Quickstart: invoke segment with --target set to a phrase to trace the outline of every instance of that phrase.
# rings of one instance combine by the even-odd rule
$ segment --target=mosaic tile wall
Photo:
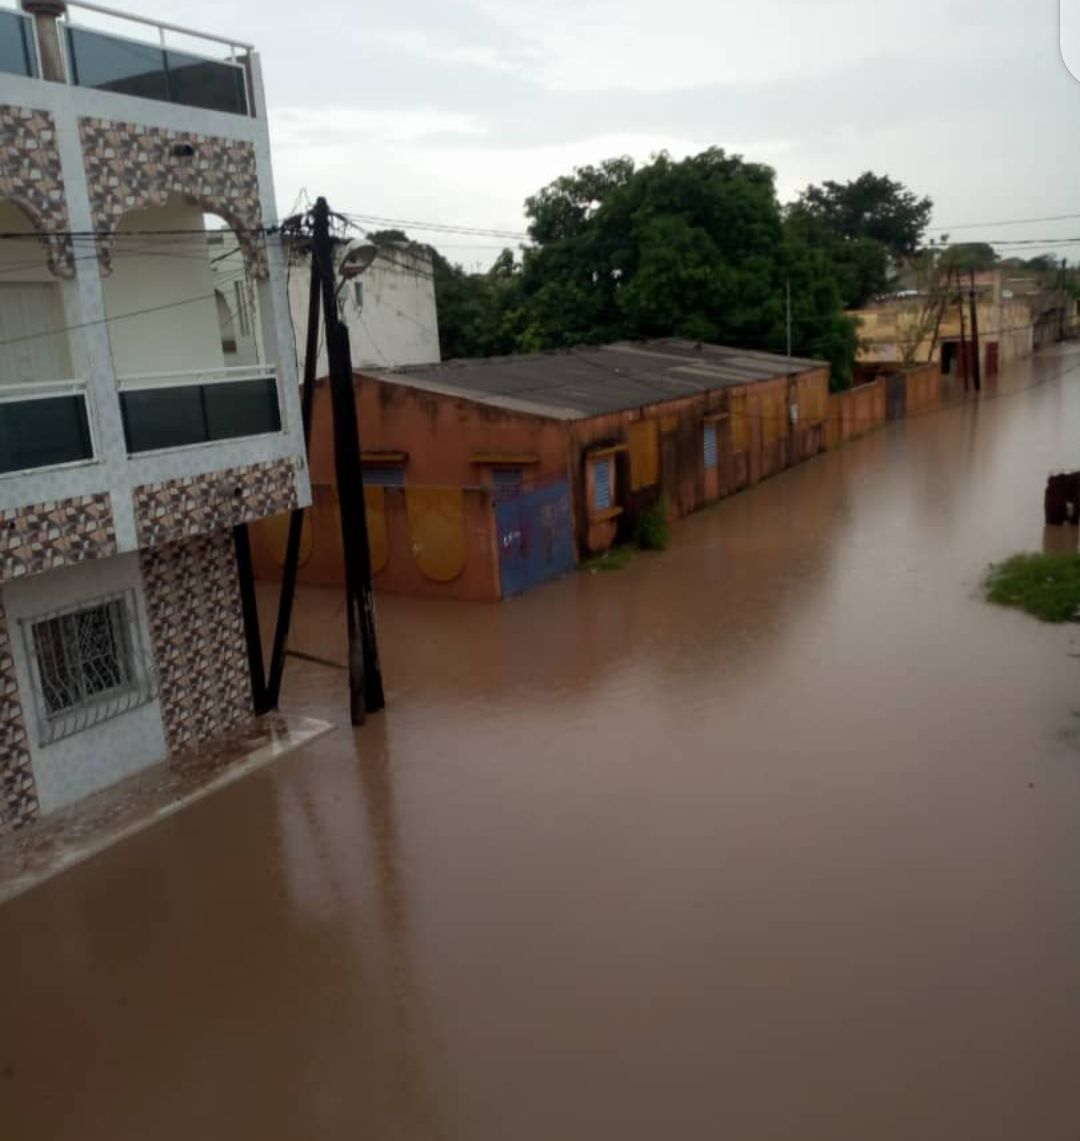
[[[170,194],[180,195],[224,219],[234,231],[251,275],[260,280],[268,277],[254,147],[248,142],[97,118],[80,119],[80,129],[94,229],[110,236],[125,212],[164,204]],[[103,273],[109,273],[113,238],[107,235],[97,242]],[[190,155],[174,153],[189,148]]]
[[[222,530],[229,530],[235,525],[291,510],[298,505],[295,469],[289,458],[232,468],[197,476],[179,478],[137,486],[133,494],[139,547],[148,547]]]
[[[90,495],[0,510],[0,582],[97,558],[109,557],[117,553],[110,495],[105,492]]]
[[[253,717],[252,696],[232,533],[217,533],[203,537],[157,547],[141,553],[151,640],[158,668],[160,704],[170,756],[198,747]]]
[[[37,229],[45,231],[68,231],[70,226],[54,120],[49,112],[0,103],[0,155],[4,156],[0,169],[0,199],[12,200],[22,207]],[[69,278],[74,276],[75,266],[71,238],[64,234],[51,234],[45,238],[50,268],[55,275]]]
[[[39,815],[39,808],[10,641],[3,604],[0,600],[0,835],[20,826]]]

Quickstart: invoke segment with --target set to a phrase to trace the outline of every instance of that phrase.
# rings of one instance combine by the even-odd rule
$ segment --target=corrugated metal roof
[[[638,343],[622,342],[610,345],[495,358],[453,361],[440,365],[404,367],[392,370],[357,370],[383,381],[464,398],[499,407],[559,419],[581,419],[828,366],[827,362],[672,339]]]

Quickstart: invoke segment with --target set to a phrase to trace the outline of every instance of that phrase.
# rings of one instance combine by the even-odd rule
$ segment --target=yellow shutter
[[[629,426],[629,435],[631,490],[636,490],[656,484],[659,478],[659,451],[658,422],[654,419],[635,422]]]

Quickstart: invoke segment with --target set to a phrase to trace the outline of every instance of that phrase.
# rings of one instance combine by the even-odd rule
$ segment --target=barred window
[[[717,430],[715,422],[704,423],[704,466],[708,469],[715,469],[718,465],[717,440]]]
[[[495,492],[495,498],[497,502],[501,502],[519,497],[524,494],[524,471],[520,468],[492,468],[492,482]]]
[[[611,475],[612,461],[607,458],[596,461],[594,468],[594,510],[599,511],[610,509],[612,505],[612,482]]]
[[[146,702],[153,696],[148,669],[139,670],[132,638],[133,599],[126,593],[32,620],[28,648],[33,652],[42,744],[49,743]]]

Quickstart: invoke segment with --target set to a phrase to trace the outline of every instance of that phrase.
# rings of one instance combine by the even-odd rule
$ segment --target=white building
[[[69,803],[132,773],[201,745],[250,717],[253,703],[233,528],[310,501],[281,242],[265,232],[276,220],[260,62],[251,47],[187,32],[199,53],[176,48],[182,29],[104,16],[93,5],[23,0],[24,12],[0,9],[0,659],[0,832]],[[215,215],[232,228],[239,251],[236,295],[251,299],[234,317],[248,341],[245,357],[225,357],[206,215]]]
[[[339,312],[349,330],[352,360],[355,367],[384,367],[440,363],[435,287],[431,254],[425,246],[408,242],[380,245],[373,261],[357,276],[339,285]],[[244,271],[242,253],[231,233],[218,231],[209,235],[223,353],[226,364],[258,364],[259,348],[256,339],[258,299]],[[305,241],[287,240],[288,292],[301,373],[306,338],[310,283],[310,254]],[[325,377],[329,371],[324,339],[320,337],[316,378]],[[338,243],[334,256],[339,263],[355,245]]]

